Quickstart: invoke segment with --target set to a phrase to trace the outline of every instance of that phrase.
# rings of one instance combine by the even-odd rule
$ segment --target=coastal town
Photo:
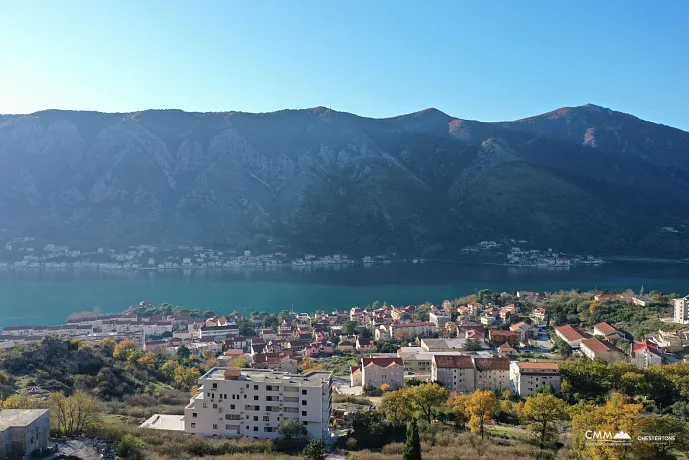
[[[561,294],[521,291],[496,293],[484,290],[475,295],[438,304],[396,306],[378,303],[329,312],[297,313],[286,311],[275,314],[256,312],[250,315],[209,313],[205,316],[177,307],[178,313],[146,314],[162,310],[144,301],[118,314],[93,316],[77,315],[61,325],[4,326],[0,338],[0,349],[6,352],[57,337],[95,346],[108,340],[120,344],[131,344],[131,350],[167,358],[184,353],[216,359],[218,364],[198,377],[198,390],[181,415],[154,414],[140,426],[145,428],[221,437],[246,436],[277,440],[281,417],[293,417],[306,427],[309,439],[326,439],[332,436],[331,426],[349,429],[358,412],[370,410],[367,406],[332,403],[332,394],[375,397],[423,382],[434,382],[448,390],[463,393],[487,390],[499,393],[507,391],[522,399],[532,397],[545,389],[558,395],[562,388],[560,365],[565,356],[605,363],[628,363],[640,369],[686,361],[689,348],[689,296],[666,299],[655,294],[640,292],[582,293],[589,305],[604,305],[610,302],[642,310],[661,303],[672,316],[664,319],[669,326],[636,337],[619,325],[602,321],[585,328],[582,324],[561,324],[543,304]],[[251,407],[252,420],[244,422],[245,402],[233,404],[240,395],[245,399],[264,402]],[[225,423],[216,423],[219,404],[223,407]],[[334,369],[330,365],[344,357],[347,366]]]
[[[264,254],[255,254],[250,250],[221,251],[199,245],[180,245],[172,247],[159,247],[146,244],[130,246],[125,249],[101,247],[84,250],[53,243],[38,245],[32,237],[9,239],[0,251],[0,269],[59,269],[118,270],[172,270],[250,268],[284,268],[301,269],[317,267],[340,267],[358,264],[366,267],[397,262],[421,263],[443,259],[416,257],[403,258],[395,255],[366,255],[351,258],[344,254],[317,255],[311,254],[291,256],[281,251]],[[596,265],[604,263],[603,259],[589,255],[570,255],[550,249],[544,250],[522,248],[526,241],[512,239],[497,241],[482,241],[474,245],[462,248],[459,261],[494,263],[520,267],[553,268],[563,269],[582,264]]]

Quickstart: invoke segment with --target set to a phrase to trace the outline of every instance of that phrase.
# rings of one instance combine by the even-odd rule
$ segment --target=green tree
[[[358,324],[356,321],[349,321],[345,322],[342,328],[342,332],[346,334],[353,334],[356,332],[356,328]]]
[[[49,403],[51,411],[51,420],[54,431],[62,435],[70,437],[82,434],[88,429],[95,427],[100,423],[102,411],[100,403],[96,398],[81,390],[77,390],[71,396],[67,397],[62,393],[58,392],[52,393],[49,398]]]
[[[118,456],[126,460],[143,460],[145,457],[143,453],[144,445],[140,438],[127,433],[117,444],[116,449]]]
[[[420,437],[419,435],[417,421],[414,419],[407,424],[407,428],[405,442],[402,454],[402,460],[421,460],[421,448]]]
[[[552,394],[547,394],[543,393],[527,399],[525,404],[519,415],[523,422],[529,424],[527,430],[539,439],[539,443],[541,450],[545,445],[545,443],[556,438],[557,434],[557,429],[555,424],[557,421],[566,420],[568,416],[566,403]]]
[[[409,398],[412,404],[413,409],[426,419],[426,421],[430,424],[435,415],[444,410],[449,395],[449,391],[437,384],[433,383],[425,383],[420,385],[402,390],[409,393]]]
[[[312,440],[307,444],[302,453],[304,460],[326,460],[325,445],[322,440]]]
[[[102,349],[106,356],[112,357],[117,343],[116,341],[110,338],[104,338],[100,343]]]
[[[482,350],[482,346],[479,340],[477,339],[467,339],[465,343],[462,348],[463,351],[477,351]]]
[[[668,437],[674,439],[671,441],[658,442],[650,439],[633,444],[633,448],[638,458],[651,459],[670,459],[675,457],[670,454],[671,449],[681,452],[689,452],[689,430],[686,423],[676,417],[669,415],[657,416],[646,417],[643,421],[640,436],[655,436]]]
[[[277,428],[277,432],[287,439],[290,439],[305,436],[307,435],[307,429],[298,419],[294,418],[287,418],[282,421]]]
[[[187,346],[185,345],[181,345],[177,348],[176,353],[177,360],[181,362],[181,361],[188,360],[191,354],[191,352]]]
[[[145,355],[145,351],[140,349],[138,350],[134,350],[127,355],[127,361],[131,363],[137,363],[139,359],[140,359]]]

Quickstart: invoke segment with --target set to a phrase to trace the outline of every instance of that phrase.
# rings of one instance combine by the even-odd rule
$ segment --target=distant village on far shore
[[[241,268],[294,268],[346,266],[358,264],[368,267],[378,264],[389,264],[393,262],[422,263],[434,261],[451,262],[456,260],[433,259],[420,257],[402,258],[396,255],[367,255],[351,258],[344,254],[321,255],[309,254],[294,257],[280,251],[264,254],[253,254],[251,250],[235,251],[222,251],[198,245],[182,245],[171,247],[161,247],[145,244],[119,249],[100,247],[88,251],[52,243],[45,244],[38,248],[33,237],[11,238],[0,252],[0,269],[42,268],[48,269],[133,270],[175,270]],[[589,255],[570,255],[554,250],[524,249],[525,240],[510,239],[501,241],[485,241],[463,248],[460,252],[461,261],[480,262],[519,267],[554,268],[562,269],[581,264],[600,264],[605,262],[600,258]]]

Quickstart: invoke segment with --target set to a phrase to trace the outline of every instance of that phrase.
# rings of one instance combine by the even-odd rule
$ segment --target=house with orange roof
[[[662,353],[658,347],[658,345],[648,340],[633,343],[632,347],[631,360],[637,367],[644,369],[652,365],[658,364],[662,364]]]
[[[510,365],[510,384],[513,392],[521,397],[530,397],[534,395],[538,389],[549,383],[555,392],[559,394],[561,382],[559,367],[557,363],[547,362],[512,362]]]
[[[555,329],[556,336],[566,342],[570,347],[574,348],[578,348],[585,337],[579,330],[570,325],[565,325]]]
[[[598,358],[608,362],[618,361],[624,357],[622,353],[607,341],[603,342],[594,337],[582,339],[580,345],[580,351],[591,360]]]
[[[526,344],[530,338],[537,337],[538,333],[538,329],[527,323],[522,321],[518,323],[511,325],[509,329],[517,334],[518,342],[522,344]]]
[[[392,390],[401,389],[404,384],[404,366],[403,359],[398,357],[376,356],[378,357],[363,357],[361,360],[362,386],[369,387],[379,388],[384,384],[389,385]]]
[[[501,344],[497,349],[499,358],[500,357],[507,357],[511,355],[512,354],[516,353],[516,350],[506,343]]]

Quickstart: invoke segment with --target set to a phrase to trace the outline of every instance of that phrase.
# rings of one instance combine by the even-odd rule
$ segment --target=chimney
[[[225,381],[226,380],[238,380],[241,375],[241,369],[237,368],[226,368],[224,374]]]

